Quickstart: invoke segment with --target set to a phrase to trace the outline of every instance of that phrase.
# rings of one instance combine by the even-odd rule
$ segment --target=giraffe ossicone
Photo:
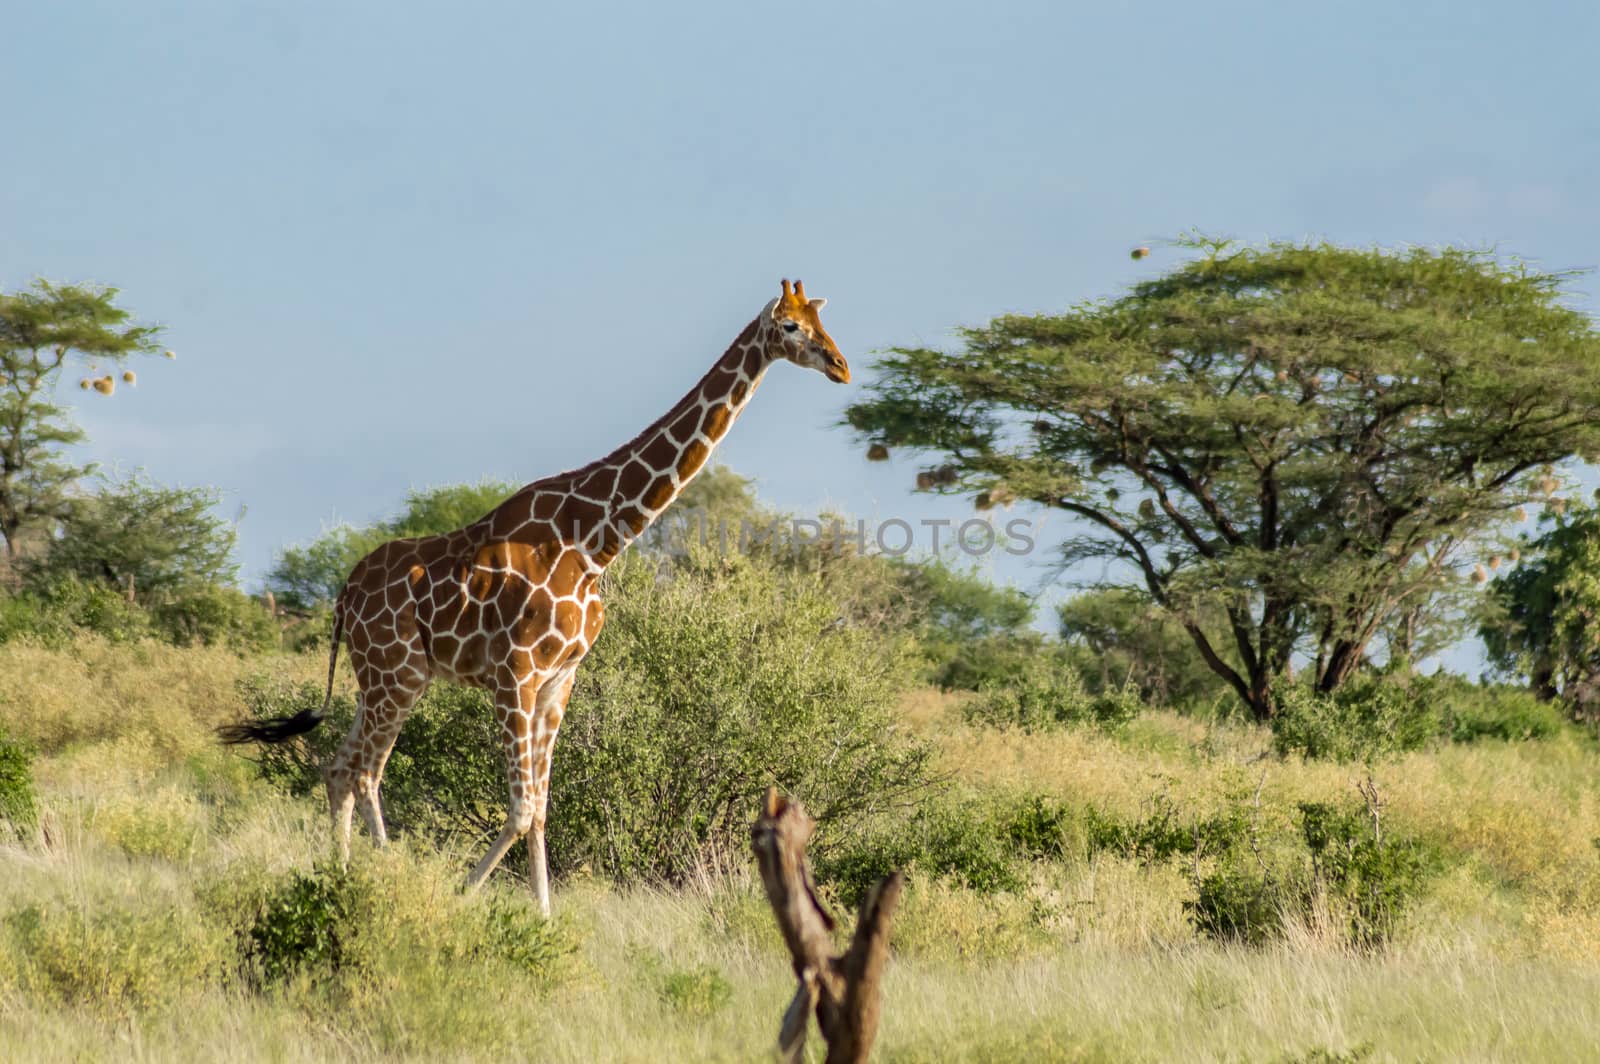
[[[589,465],[529,483],[479,520],[448,534],[389,541],[358,562],[335,603],[327,695],[321,710],[220,729],[224,742],[283,742],[318,725],[327,715],[341,638],[346,642],[360,692],[355,722],[324,772],[339,857],[347,860],[354,812],[358,809],[376,845],[387,839],[378,798],[383,770],[406,716],[433,678],[482,687],[492,694],[506,761],[510,801],[505,828],[466,879],[469,889],[482,884],[519,837],[529,837],[529,879],[543,912],[550,912],[544,837],[552,752],[579,665],[605,623],[597,582],[608,565],[679,496],[735,422],[774,361],[788,361],[820,372],[834,382],[849,382],[849,367],[817,316],[826,300],[806,298],[802,282],[783,280],[781,296],[769,302],[686,396],[633,439]]]

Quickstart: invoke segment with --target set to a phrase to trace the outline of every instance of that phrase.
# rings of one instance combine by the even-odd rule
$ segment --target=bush
[[[1356,947],[1369,950],[1386,944],[1393,936],[1405,914],[1420,894],[1433,863],[1418,844],[1410,840],[1382,835],[1370,809],[1341,808],[1323,803],[1300,803],[1302,834],[1310,855],[1312,888],[1343,901],[1348,910],[1349,942]]]
[[[1279,892],[1261,871],[1248,866],[1241,858],[1222,862],[1213,872],[1196,878],[1196,899],[1184,902],[1184,910],[1199,933],[1217,940],[1258,946],[1280,935],[1282,926]]]
[[[8,598],[0,612],[0,642],[21,638],[29,638],[51,647],[63,647],[77,631],[87,630],[98,634],[112,642],[126,642],[149,636],[151,631],[148,615],[136,605],[129,603],[125,594],[100,583],[82,581],[74,577],[62,577],[37,586],[26,592]]]
[[[204,928],[188,914],[168,907],[153,912],[142,906],[101,902],[90,908],[80,904],[34,904],[11,913],[5,920],[19,956],[24,986],[33,995],[122,1020],[134,1014],[169,1007],[187,993],[220,977],[221,953]]]
[[[157,636],[174,645],[228,646],[247,651],[275,650],[280,644],[279,625],[260,602],[235,588],[211,584],[194,584],[161,596],[150,603],[148,609],[152,629]]]
[[[32,777],[31,754],[25,746],[6,737],[5,733],[0,731],[0,823],[19,836],[31,831],[37,822],[37,800]]]
[[[1107,851],[1146,862],[1162,861],[1178,855],[1197,859],[1229,853],[1247,839],[1249,827],[1243,808],[1237,807],[1208,818],[1185,822],[1179,819],[1176,807],[1166,795],[1157,795],[1150,802],[1150,811],[1138,820],[1121,822],[1092,808],[1086,811],[1087,842],[1091,853]]]
[[[701,865],[744,861],[749,818],[768,784],[802,800],[833,840],[870,816],[898,806],[927,785],[928,750],[899,731],[890,712],[909,668],[903,647],[879,634],[839,622],[827,585],[815,574],[779,571],[746,558],[717,559],[700,553],[668,569],[649,558],[627,554],[608,571],[608,626],[585,661],[555,753],[547,833],[552,868],[561,873],[584,865],[619,880],[678,881]],[[486,846],[503,824],[506,795],[498,729],[489,699],[482,692],[436,683],[408,718],[384,776],[385,813],[399,827],[473,847]],[[301,743],[260,752],[263,775],[295,792],[312,792],[354,709],[348,699],[336,699],[334,720]],[[255,680],[244,691],[255,716],[283,715],[322,704],[316,685],[290,688]]]
[[[339,973],[351,961],[349,941],[354,931],[353,920],[356,908],[356,885],[348,871],[322,867],[309,874],[295,872],[268,897],[263,908],[244,934],[243,955],[247,968],[261,985],[278,983],[290,975],[310,968],[323,976]]]
[[[985,682],[979,689],[979,697],[967,703],[963,712],[968,722],[995,727],[1016,727],[1029,732],[1086,724],[1112,730],[1135,718],[1144,708],[1137,689],[1132,684],[1092,695],[1077,670],[1057,656],[1036,654],[1028,657],[1013,676]]]
[[[392,957],[402,953],[415,968],[409,975],[426,977],[435,968],[453,969],[459,978],[484,978],[499,963],[548,983],[554,979],[577,945],[563,926],[539,916],[530,898],[489,892],[464,899],[450,892],[445,900],[418,897],[436,891],[438,883],[400,883],[397,877],[415,877],[417,867],[394,862],[382,867],[320,865],[309,873],[293,871],[268,881],[255,899],[253,913],[239,934],[240,962],[253,985],[266,988],[303,975],[314,984],[342,979],[380,983],[408,977],[392,969]],[[228,890],[220,887],[217,902],[227,903]]]
[[[971,795],[947,795],[925,803],[909,817],[856,834],[832,849],[822,848],[812,858],[817,879],[836,892],[843,904],[854,909],[872,886],[893,871],[933,876],[984,894],[1020,891],[1024,885],[1017,866],[1020,850],[1004,827],[1007,818],[1004,809],[985,805]]]
[[[1441,673],[1422,681],[1426,695],[1437,703],[1443,720],[1444,733],[1454,742],[1469,743],[1484,739],[1515,741],[1544,739],[1559,733],[1566,724],[1559,703],[1541,700],[1527,689],[1505,685],[1479,685],[1462,678]]]
[[[1442,734],[1443,720],[1435,700],[1429,696],[1427,684],[1379,676],[1362,676],[1325,695],[1302,683],[1283,686],[1277,693],[1278,712],[1271,721],[1275,747],[1280,754],[1295,753],[1305,758],[1344,761],[1367,761],[1416,749]]]
[[[24,638],[55,648],[64,647],[77,632],[90,631],[118,644],[153,637],[175,645],[231,646],[243,650],[275,649],[280,641],[277,624],[260,603],[236,589],[220,585],[194,584],[145,596],[141,603],[129,603],[125,592],[99,582],[64,576],[40,583],[18,595],[0,594],[0,642]]]

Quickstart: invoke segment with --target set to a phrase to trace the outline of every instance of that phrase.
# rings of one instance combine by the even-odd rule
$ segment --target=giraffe
[[[378,794],[386,761],[412,706],[435,677],[482,688],[493,696],[508,779],[509,809],[503,830],[465,880],[469,891],[483,883],[519,837],[528,836],[529,879],[542,913],[551,912],[544,838],[552,753],[579,665],[605,623],[598,581],[608,565],[664,511],[703,467],[775,361],[785,360],[820,372],[833,382],[848,383],[850,369],[817,315],[826,300],[806,297],[802,282],[783,280],[781,297],[771,300],[688,394],[635,437],[595,463],[529,483],[481,519],[448,534],[390,541],[357,562],[334,606],[327,693],[321,709],[221,728],[224,743],[281,742],[316,727],[328,713],[341,638],[346,642],[360,692],[354,725],[323,772],[339,859],[348,861],[353,812],[358,809],[375,845],[387,842]]]

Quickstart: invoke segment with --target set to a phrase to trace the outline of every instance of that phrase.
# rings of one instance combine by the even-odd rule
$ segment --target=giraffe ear
[[[809,300],[809,306],[814,310],[820,310],[827,304],[827,298],[813,298]]]

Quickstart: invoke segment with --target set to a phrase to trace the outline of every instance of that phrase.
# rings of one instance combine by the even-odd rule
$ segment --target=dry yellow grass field
[[[0,726],[34,747],[42,826],[0,852],[0,1058],[20,1061],[76,1059],[276,1061],[408,1059],[765,1060],[793,980],[751,876],[738,868],[677,891],[621,889],[584,877],[558,885],[558,957],[540,966],[482,956],[472,937],[487,913],[522,896],[509,876],[472,899],[455,890],[468,856],[428,852],[403,840],[382,854],[359,847],[355,861],[371,915],[354,949],[360,971],[257,988],[238,974],[240,914],[263,883],[317,866],[329,849],[321,802],[290,800],[268,789],[240,756],[214,746],[209,729],[239,712],[235,681],[254,670],[314,681],[321,655],[244,660],[225,652],[111,645],[87,637],[66,650],[0,645]],[[1006,1060],[1583,1060],[1600,1053],[1600,753],[1576,732],[1538,743],[1486,742],[1407,755],[1376,769],[1391,820],[1465,856],[1432,882],[1398,941],[1379,953],[1353,953],[1325,928],[1305,924],[1264,949],[1219,945],[1197,936],[1182,908],[1190,886],[1180,868],[1109,856],[1035,864],[1023,892],[986,895],[940,880],[914,877],[897,921],[877,1058],[885,1061]],[[1360,769],[1274,757],[1257,730],[1152,712],[1114,736],[1088,730],[1025,734],[967,726],[954,697],[919,691],[902,706],[905,722],[937,743],[940,768],[979,791],[1042,793],[1136,815],[1158,793],[1199,812],[1260,791],[1262,816],[1287,818],[1297,801],[1348,798]]]

